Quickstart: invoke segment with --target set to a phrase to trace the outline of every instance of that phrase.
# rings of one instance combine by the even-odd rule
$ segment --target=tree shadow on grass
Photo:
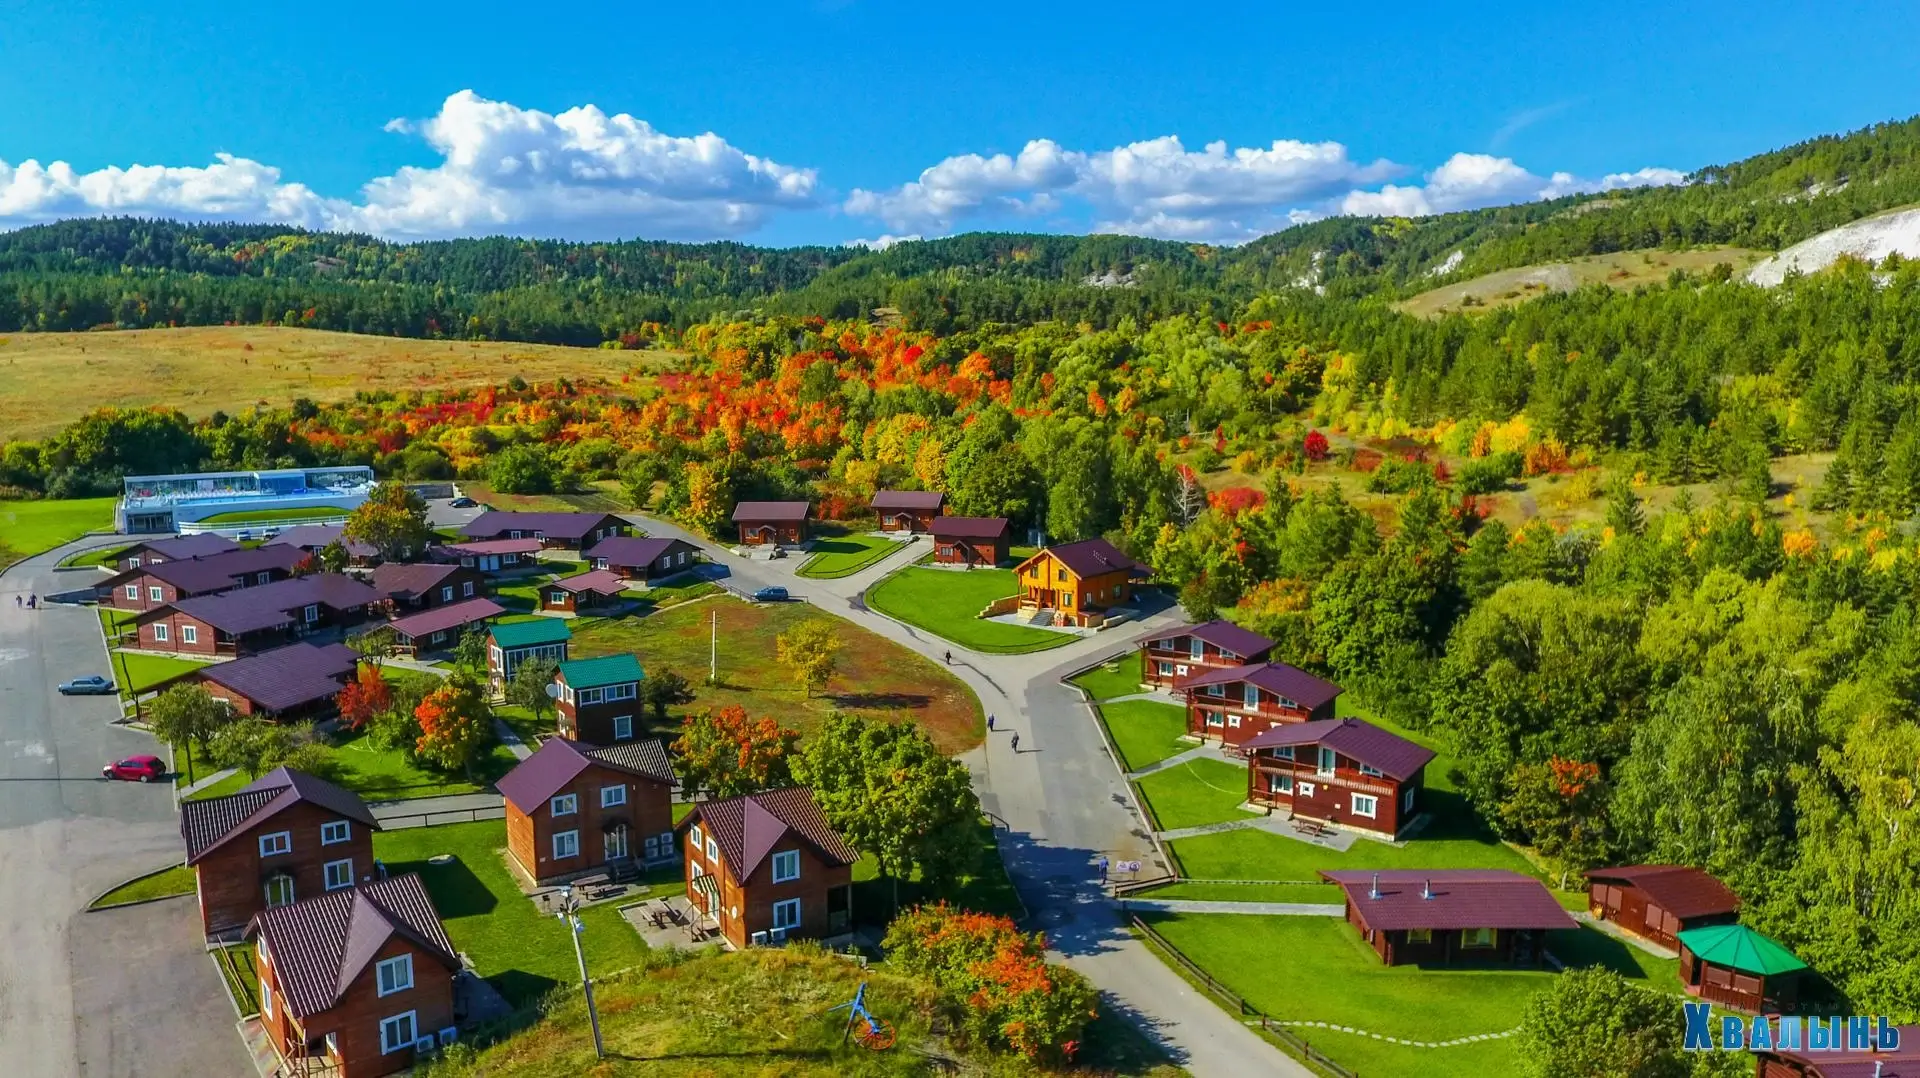
[[[457,855],[454,860],[439,865],[426,860],[391,863],[386,866],[389,876],[396,876],[411,872],[419,873],[437,911],[443,920],[491,913],[499,903],[497,897]]]
[[[836,708],[875,710],[919,710],[928,707],[932,701],[932,697],[926,694],[902,692],[885,693],[858,693],[832,694],[827,697]]]
[[[539,1002],[558,987],[559,982],[547,977],[518,970],[506,970],[486,978],[510,1005],[520,1009]]]
[[[1630,980],[1647,980],[1647,973],[1633,957],[1631,945],[1596,929],[1581,929],[1549,932],[1546,944],[1546,950],[1568,967],[1603,966]]]

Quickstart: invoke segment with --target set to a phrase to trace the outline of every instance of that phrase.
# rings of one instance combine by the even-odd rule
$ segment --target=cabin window
[[[191,645],[197,643],[197,627],[189,625],[181,627],[181,643]]]
[[[587,705],[601,703],[603,694],[600,688],[584,688],[568,694],[575,699],[578,704]]]
[[[567,594],[564,590],[555,589],[550,591],[549,596],[550,605],[565,605]]]
[[[309,624],[316,623],[319,619],[319,606],[316,604],[310,604],[305,607],[303,614],[304,621]]]
[[[1249,709],[1257,709],[1259,705],[1259,690],[1255,685],[1248,684],[1243,686],[1243,698],[1244,706]]]
[[[269,908],[293,904],[295,900],[295,889],[293,876],[285,872],[279,872],[267,879],[264,888],[264,904]]]
[[[719,849],[716,840],[710,836],[705,840],[705,851],[708,859],[717,862],[719,858]]]
[[[1243,717],[1236,715],[1228,716],[1228,727],[1236,729],[1240,728]]]
[[[1362,775],[1372,777],[1382,777],[1383,773],[1378,769],[1366,764],[1359,764],[1358,769]]]
[[[1206,694],[1212,696],[1225,696],[1225,691],[1224,686],[1218,683],[1206,685],[1205,690]]]
[[[627,798],[627,791],[625,785],[613,785],[600,788],[600,804],[602,808],[610,808],[626,804]]]
[[[1463,930],[1461,944],[1463,948],[1470,948],[1481,949],[1495,947],[1497,940],[1497,930],[1490,928],[1473,928]]]
[[[605,687],[602,693],[602,701],[612,702],[635,699],[637,695],[637,683],[623,683]]]
[[[139,586],[136,584],[129,584],[125,586],[125,594],[127,599],[137,601],[139,598]]]
[[[149,600],[153,602],[159,602],[163,601],[163,589],[158,586],[150,586],[148,590],[149,596]]]
[[[800,855],[798,850],[777,852],[772,859],[772,882],[780,883],[798,880],[800,873]]]
[[[1218,727],[1223,726],[1223,720],[1222,716],[1216,713],[1208,713],[1206,716],[1206,725],[1212,727]]]
[[[1198,661],[1204,658],[1205,650],[1205,642],[1198,638],[1190,638],[1190,655],[1193,660]]]
[[[576,830],[555,833],[552,837],[552,849],[554,859],[559,860],[572,858],[578,856],[579,850],[579,834]]]
[[[1273,751],[1276,758],[1288,760],[1290,761],[1294,759],[1294,750],[1292,746],[1281,746],[1274,749]]]
[[[616,740],[626,740],[632,738],[632,716],[615,716],[612,722],[613,735]]]
[[[1161,676],[1172,676],[1173,666],[1170,662],[1160,662],[1157,664],[1158,672]]]
[[[325,889],[330,891],[353,886],[354,881],[353,862],[350,858],[326,863],[323,867]]]
[[[157,642],[169,642],[169,627],[164,623],[156,623],[152,625],[153,639]]]
[[[1430,944],[1432,940],[1432,929],[1410,929],[1407,935],[1407,942],[1412,943]]]
[[[553,797],[550,802],[550,814],[556,817],[575,814],[578,809],[578,796],[570,793]]]
[[[265,857],[287,854],[291,851],[291,843],[290,832],[282,831],[260,836],[259,843],[260,856]]]
[[[341,820],[324,822],[321,829],[321,845],[328,845],[337,844],[349,841],[351,834],[351,828],[350,821]]]
[[[1067,580],[1067,574],[1063,567],[1056,570],[1057,574],[1056,579],[1059,582],[1063,582]]]
[[[1318,751],[1318,761],[1316,771],[1320,776],[1332,776],[1335,772],[1336,756],[1334,750],[1329,747],[1321,746]]]
[[[703,834],[700,826],[696,824],[690,827],[688,834],[690,844],[696,855],[701,851],[703,844]]]
[[[1288,775],[1269,775],[1269,792],[1277,794],[1290,794],[1293,790],[1293,777]]]
[[[257,584],[262,585],[269,584],[272,580],[271,572],[263,571],[257,574],[256,579]]]
[[[798,898],[776,902],[773,906],[773,927],[777,930],[787,930],[799,927],[801,920],[801,902]]]
[[[1298,784],[1299,796],[1311,798],[1314,794],[1316,786],[1313,782],[1303,781]]]
[[[1305,708],[1297,702],[1281,695],[1278,699],[1279,705],[1284,708],[1296,710],[1310,710]]]
[[[1416,788],[1409,788],[1402,792],[1401,800],[1403,813],[1410,813],[1413,809],[1415,800]]]
[[[388,1054],[410,1048],[414,1045],[416,1030],[415,1013],[411,1011],[382,1020],[380,1027],[381,1054]]]
[[[1369,818],[1375,818],[1377,814],[1377,798],[1369,795],[1353,794],[1351,810],[1354,815]]]

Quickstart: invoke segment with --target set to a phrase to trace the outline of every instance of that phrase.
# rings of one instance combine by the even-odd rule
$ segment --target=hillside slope
[[[1761,253],[1740,248],[1710,247],[1692,250],[1670,251],[1658,249],[1589,256],[1565,261],[1498,271],[1429,290],[1396,304],[1397,308],[1410,314],[1428,317],[1455,311],[1506,306],[1552,292],[1567,292],[1596,283],[1623,291],[1664,280],[1675,270],[1698,274],[1724,263],[1737,273],[1765,256]]]
[[[1767,287],[1778,286],[1791,272],[1810,273],[1826,268],[1842,257],[1853,257],[1876,263],[1895,253],[1905,258],[1920,257],[1920,206],[1868,217],[1821,233],[1785,249],[1754,266],[1747,276],[1750,281]]]

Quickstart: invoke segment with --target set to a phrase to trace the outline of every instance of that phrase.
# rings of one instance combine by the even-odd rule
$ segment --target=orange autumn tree
[[[1045,936],[1020,932],[1009,918],[966,911],[943,903],[913,909],[892,921],[883,943],[891,963],[932,980],[944,994],[961,1030],[975,1043],[1016,1051],[1032,1059],[1056,1062],[1071,1059],[1088,1022],[1097,1016],[1097,991],[1077,971],[1045,962]]]
[[[391,687],[374,664],[364,662],[358,665],[356,680],[348,683],[336,696],[335,701],[343,721],[351,730],[360,730],[372,718],[388,710],[392,704]]]
[[[468,674],[460,673],[426,696],[414,711],[422,732],[416,743],[416,755],[422,760],[444,771],[468,770],[493,738],[493,716],[480,683]]]
[[[687,790],[706,790],[712,797],[724,799],[791,784],[790,763],[799,734],[794,730],[781,726],[770,716],[750,720],[744,707],[733,705],[684,717],[681,734],[672,747],[678,758],[677,769]]]

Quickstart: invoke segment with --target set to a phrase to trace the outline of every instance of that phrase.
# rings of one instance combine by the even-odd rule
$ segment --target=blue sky
[[[1895,5],[1744,3],[1565,5],[1229,5],[976,3],[962,6],[823,0],[762,4],[403,4],[255,5],[175,2],[8,5],[0,24],[0,226],[111,211],[358,228],[398,237],[507,233],[577,238],[662,237],[792,244],[997,228],[1122,231],[1235,243],[1302,218],[1340,212],[1426,212],[1648,181],[1817,135],[1920,112],[1920,10]]]

